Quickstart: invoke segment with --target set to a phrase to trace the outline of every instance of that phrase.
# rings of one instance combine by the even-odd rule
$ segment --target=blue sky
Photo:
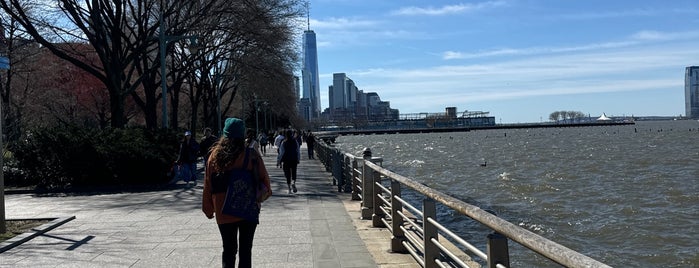
[[[572,1],[563,0],[419,1],[311,0],[310,5],[310,25],[317,35],[322,108],[328,107],[328,86],[332,84],[332,74],[343,72],[363,91],[377,93],[401,113],[444,112],[445,107],[454,106],[459,111],[488,111],[500,123],[534,122],[547,121],[550,113],[556,111],[578,111],[595,116],[605,113],[609,116],[684,115],[684,67],[699,65],[699,6],[695,0],[621,1],[598,0]]]

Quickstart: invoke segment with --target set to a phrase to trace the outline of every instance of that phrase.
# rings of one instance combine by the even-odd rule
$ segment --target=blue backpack
[[[254,173],[247,169],[250,148],[246,148],[245,155],[243,164],[243,168],[235,168],[225,172],[220,173],[216,173],[212,179],[213,192],[222,192],[225,188],[226,195],[222,212],[224,214],[241,218],[254,223],[259,223],[259,219],[260,207],[257,201],[257,191],[258,179],[254,177]]]

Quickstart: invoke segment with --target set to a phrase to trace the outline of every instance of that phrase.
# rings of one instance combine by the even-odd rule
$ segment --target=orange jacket
[[[202,210],[208,218],[212,218],[215,216],[217,224],[231,223],[241,221],[241,218],[227,215],[221,213],[225,198],[226,193],[212,193],[212,188],[211,179],[215,171],[213,165],[216,161],[216,155],[211,155],[208,160],[205,174],[204,185],[202,200]],[[269,194],[271,195],[271,188],[269,175],[265,167],[264,162],[256,150],[250,150],[250,152],[247,169],[252,171],[255,162],[260,182],[265,184],[269,190]],[[228,164],[223,171],[225,171],[236,168],[242,168],[245,154],[243,151],[234,162]]]

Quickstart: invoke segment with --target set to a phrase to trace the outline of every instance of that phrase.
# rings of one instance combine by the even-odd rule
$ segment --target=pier
[[[337,137],[341,136],[356,135],[372,135],[395,134],[430,133],[464,132],[482,130],[505,129],[545,128],[560,128],[583,127],[608,126],[621,125],[634,125],[634,122],[620,121],[601,121],[597,122],[562,123],[521,123],[507,124],[489,125],[467,126],[440,127],[426,128],[386,128],[364,129],[354,129],[314,132],[317,138],[326,142],[334,143]]]

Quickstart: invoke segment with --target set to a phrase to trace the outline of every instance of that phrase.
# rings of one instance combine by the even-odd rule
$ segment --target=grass
[[[42,225],[51,221],[47,220],[7,220],[6,223],[7,231],[4,233],[0,233],[0,242],[10,239],[14,237],[23,233],[30,232],[32,228]]]

